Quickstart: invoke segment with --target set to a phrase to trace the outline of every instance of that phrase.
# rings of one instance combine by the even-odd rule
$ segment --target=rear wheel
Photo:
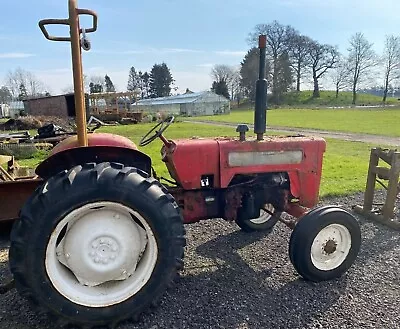
[[[355,218],[349,213],[343,209],[332,206],[326,206],[314,209],[300,220],[294,229],[291,236],[289,247],[289,253],[290,259],[299,274],[304,278],[308,280],[317,282],[337,278],[344,274],[351,266],[354,262],[360,249],[361,241],[361,234],[359,225]]]
[[[242,208],[239,210],[236,222],[239,227],[245,232],[264,231],[272,229],[273,227],[278,221],[281,213],[276,211],[272,204],[266,204],[265,206],[266,212],[264,209],[260,209],[260,216],[256,218],[247,218],[249,217]],[[271,215],[273,212],[274,216]]]
[[[155,304],[182,266],[183,247],[185,243],[183,223],[178,207],[173,198],[158,181],[147,177],[146,173],[117,164],[102,163],[79,166],[61,173],[47,181],[30,199],[21,211],[21,218],[16,222],[11,235],[10,262],[18,291],[43,311],[67,324],[78,324],[91,326],[112,325],[129,318],[137,316],[151,304]]]

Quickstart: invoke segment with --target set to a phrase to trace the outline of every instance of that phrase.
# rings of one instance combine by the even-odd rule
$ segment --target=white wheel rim
[[[45,266],[49,278],[55,289],[67,299],[77,304],[92,307],[105,307],[120,303],[135,295],[149,280],[156,264],[158,253],[157,243],[152,230],[145,219],[137,212],[121,204],[110,202],[96,202],[79,207],[68,214],[58,223],[49,240],[46,250]],[[58,236],[62,237],[57,246]],[[65,234],[60,236],[64,228]]]
[[[272,216],[267,212],[263,209],[261,209],[260,212],[260,217],[252,219],[250,219],[250,223],[251,222],[254,224],[263,224],[270,220]],[[266,204],[264,207],[264,208],[273,213],[275,210],[274,206],[271,204]]]
[[[340,266],[346,259],[350,251],[352,243],[351,239],[351,235],[348,229],[344,226],[340,224],[331,224],[321,230],[314,239],[311,248],[311,259],[314,266],[318,269],[324,271],[332,270]]]

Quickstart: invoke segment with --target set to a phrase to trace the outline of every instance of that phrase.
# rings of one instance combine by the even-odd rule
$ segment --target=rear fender
[[[151,172],[151,160],[149,156],[137,150],[128,147],[110,146],[88,146],[86,147],[80,147],[72,148],[57,152],[42,162],[36,169],[36,174],[40,177],[45,180],[64,170],[67,170],[75,166],[93,162],[97,163],[106,162],[115,162],[120,163],[126,166],[134,167],[142,170],[150,174]]]

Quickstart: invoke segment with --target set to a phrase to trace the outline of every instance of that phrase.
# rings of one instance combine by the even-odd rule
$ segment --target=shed
[[[75,107],[75,100],[74,93],[65,94],[59,95],[30,98],[23,100],[25,112],[30,115],[35,116],[56,116],[61,118],[74,117],[76,116]],[[86,111],[88,116],[89,110],[87,98],[85,94],[86,104]]]
[[[180,95],[166,97],[145,99],[138,101],[136,104],[141,110],[149,112],[166,112],[172,114],[177,114],[187,116],[212,115],[216,114],[229,113],[230,111],[230,101],[225,97],[209,91],[188,93]]]

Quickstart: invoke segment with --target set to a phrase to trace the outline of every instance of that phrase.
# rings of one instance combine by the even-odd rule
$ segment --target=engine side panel
[[[234,176],[240,174],[251,174],[271,172],[288,172],[291,183],[291,193],[294,197],[299,199],[301,204],[307,207],[313,207],[318,201],[319,189],[322,170],[323,153],[325,152],[326,144],[325,140],[321,138],[301,137],[274,137],[270,138],[266,138],[262,141],[241,141],[229,139],[218,139],[220,150],[220,165],[221,171],[220,176],[222,188],[228,187]]]

